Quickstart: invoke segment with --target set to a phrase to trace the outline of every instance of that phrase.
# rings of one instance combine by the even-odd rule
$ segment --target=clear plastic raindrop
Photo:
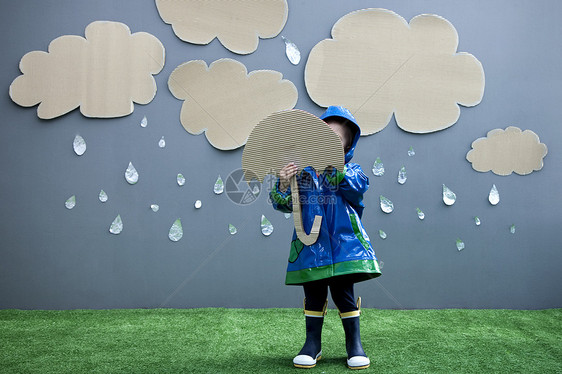
[[[73,148],[75,153],[79,156],[83,155],[85,152],[87,147],[85,141],[80,135],[76,135],[74,140],[73,143]]]
[[[489,195],[488,199],[491,205],[497,205],[499,202],[500,201],[499,192],[494,183],[489,193]]]
[[[513,223],[510,227],[510,233],[513,234],[515,233],[516,229],[515,223],[514,225]]]
[[[224,183],[222,179],[219,175],[214,185],[214,192],[215,194],[219,194],[223,193],[224,189]]]
[[[380,238],[384,240],[385,239],[387,238],[387,234],[382,230],[379,230],[379,234]]]
[[[425,218],[425,214],[424,213],[420,208],[416,208],[417,214],[419,219],[422,220]]]
[[[104,190],[102,189],[99,194],[98,197],[100,201],[100,202],[104,203],[108,201],[108,196]]]
[[[183,186],[185,184],[186,180],[184,176],[182,176],[184,175],[180,173],[178,174],[177,175],[177,183],[179,186]]]
[[[147,120],[146,116],[145,115],[141,121],[140,126],[144,128],[146,128],[148,123]]]
[[[263,235],[268,236],[272,234],[274,228],[270,221],[263,215],[261,217],[261,231]]]
[[[382,270],[384,265],[384,262],[382,261],[378,261],[379,269],[380,270]]]
[[[285,42],[286,50],[286,54],[289,60],[293,65],[297,65],[300,61],[301,57],[300,52],[297,46],[292,42],[288,39],[283,36],[281,36],[284,42]]]
[[[443,201],[446,205],[450,206],[454,204],[456,200],[456,194],[445,185],[443,183]]]
[[[291,213],[284,213],[284,217],[287,219],[291,218]]]
[[[178,218],[172,225],[169,231],[169,232],[168,236],[170,240],[176,242],[180,240],[183,236],[183,229],[181,223],[181,219]]]
[[[139,178],[139,175],[137,171],[133,165],[132,162],[130,162],[127,169],[126,170],[125,175],[125,179],[126,179],[128,183],[132,185],[137,183]]]
[[[257,196],[258,194],[259,196],[260,190],[260,189],[258,185],[255,185],[252,190],[252,193]]]
[[[475,224],[476,226],[480,226],[481,222],[482,221],[478,218],[480,217],[475,216],[474,218]]]
[[[406,182],[407,178],[405,166],[402,166],[400,170],[399,169],[398,178],[398,182],[399,184],[403,184]]]
[[[165,148],[166,144],[166,142],[164,136],[162,136],[158,143],[158,146],[161,148]]]
[[[75,195],[73,195],[65,201],[65,207],[68,209],[73,209],[75,207],[76,203],[76,199]]]
[[[458,250],[459,251],[463,250],[465,248],[465,244],[464,243],[461,239],[457,239],[456,242],[456,246]]]
[[[380,206],[382,211],[386,213],[391,213],[394,209],[393,202],[381,195],[380,196]]]
[[[155,204],[151,204],[151,206],[150,207],[153,212],[157,212],[159,209],[159,205]]]
[[[412,146],[411,145],[408,151],[408,156],[412,157],[413,156],[415,155],[415,152]]]
[[[200,209],[202,205],[202,204],[201,200],[196,200],[194,204],[194,206],[196,209]]]
[[[117,216],[111,224],[109,229],[110,233],[114,234],[116,235],[121,233],[123,229],[123,223],[121,218],[120,215],[117,215]]]
[[[237,233],[237,230],[235,226],[231,224],[229,224],[229,231],[231,235],[233,235]]]
[[[373,165],[372,171],[375,176],[383,176],[385,171],[384,166],[380,158],[378,157],[377,157]]]

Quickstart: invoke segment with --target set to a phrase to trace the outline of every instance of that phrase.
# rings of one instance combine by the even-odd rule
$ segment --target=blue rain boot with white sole
[[[321,347],[321,335],[324,318],[327,310],[327,299],[323,311],[310,311],[305,309],[304,312],[306,320],[306,339],[303,347],[297,356],[293,360],[294,366],[298,368],[304,368],[306,369],[315,367],[318,360],[320,360],[322,354]]]
[[[365,353],[361,343],[359,319],[360,314],[361,298],[358,298],[357,304],[358,310],[344,313],[340,313],[340,315],[345,333],[346,341],[346,350],[348,355],[347,362],[347,366],[351,369],[367,369],[370,365],[370,361]]]

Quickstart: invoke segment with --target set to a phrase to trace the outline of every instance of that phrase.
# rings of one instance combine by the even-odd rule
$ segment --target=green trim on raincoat
[[[335,186],[336,186],[342,182],[345,177],[346,169],[347,165],[345,165],[343,171],[338,171],[340,170],[334,169],[336,173],[332,172],[331,174],[326,174],[326,178],[329,182],[331,184]]]
[[[378,277],[381,273],[379,266],[376,260],[356,260],[352,261],[346,261],[324,266],[287,272],[285,283],[287,285],[299,285],[308,282],[343,275],[353,275],[354,282],[358,282]]]
[[[292,197],[291,192],[289,186],[287,189],[284,193],[278,190],[278,183],[275,183],[271,191],[270,195],[273,201],[280,205],[290,206],[292,203]]]

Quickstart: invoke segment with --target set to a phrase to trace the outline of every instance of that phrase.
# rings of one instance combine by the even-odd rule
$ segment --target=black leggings
[[[354,296],[354,283],[349,281],[344,278],[340,278],[336,277],[327,279],[309,282],[303,284],[305,299],[305,309],[312,311],[322,311],[328,295],[328,287],[329,287],[332,299],[341,313],[344,313],[358,310]]]

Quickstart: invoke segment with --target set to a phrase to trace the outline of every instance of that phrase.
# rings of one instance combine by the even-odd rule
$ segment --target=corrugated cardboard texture
[[[471,163],[474,170],[481,172],[486,172],[491,171],[496,174],[505,176],[514,172],[520,175],[526,175],[543,168],[543,159],[547,153],[547,146],[540,142],[539,136],[530,130],[521,131],[518,127],[511,126],[504,129],[495,129],[488,132],[487,137],[476,139],[472,144],[472,149],[467,153],[466,158]]]
[[[153,35],[143,32],[131,33],[129,27],[123,23],[103,21],[96,21],[86,27],[85,36],[65,35],[53,40],[48,47],[48,52],[38,51],[29,52],[21,59],[20,69],[23,74],[16,78],[10,86],[10,98],[19,105],[29,107],[40,103],[37,111],[40,118],[49,119],[60,116],[80,106],[81,113],[88,117],[118,117],[132,114],[134,107],[133,103],[148,104],[156,94],[156,84],[152,75],[160,72],[164,64],[164,48],[161,42]]]
[[[242,164],[243,169],[247,171],[245,175],[247,180],[256,176],[260,182],[268,174],[278,175],[281,168],[290,162],[294,162],[299,167],[299,171],[308,166],[312,166],[317,172],[322,172],[330,165],[343,172],[345,162],[343,146],[339,137],[324,121],[309,113],[299,110],[289,110],[272,114],[260,122],[252,131],[249,137],[243,153]],[[317,241],[321,225],[322,216],[315,216],[310,233],[305,232],[302,221],[298,186],[295,175],[291,180],[291,190],[293,206],[293,216],[295,228],[298,238],[306,245],[310,245]]]
[[[333,166],[342,171],[345,163],[343,147],[337,134],[331,130],[327,124],[316,116],[301,110],[288,110],[274,113],[261,121],[252,131],[245,146],[242,158],[242,168],[251,171],[261,182],[267,174],[278,175],[280,169],[290,162],[294,162],[301,170],[307,166],[311,166],[320,174],[328,166]]]
[[[231,150],[244,145],[253,127],[261,120],[274,112],[294,108],[298,98],[298,91],[292,82],[282,79],[282,73],[270,70],[259,70],[248,73],[246,67],[240,62],[230,59],[220,59],[207,66],[205,62],[200,60],[190,61],[179,66],[173,71],[168,80],[169,89],[175,97],[185,101],[182,106],[180,120],[184,128],[191,134],[200,134],[204,132],[209,143],[216,148],[223,150]]]
[[[209,44],[216,36],[224,47],[237,54],[248,54],[253,52],[258,48],[259,38],[272,38],[278,35],[285,25],[288,14],[288,6],[286,0],[239,0],[235,1],[213,0],[155,0],[160,15],[164,22],[172,25],[173,31],[181,40],[196,44]]]
[[[310,97],[320,106],[326,107],[334,103],[347,107],[362,124],[362,135],[373,134],[383,129],[389,122],[394,112],[398,127],[413,133],[428,133],[451,127],[458,119],[461,110],[458,105],[475,106],[481,101],[484,89],[484,71],[479,61],[470,54],[456,51],[458,44],[458,35],[452,24],[444,18],[434,15],[425,14],[414,17],[409,24],[399,14],[383,9],[365,9],[350,13],[338,20],[332,29],[332,39],[326,39],[318,43],[310,52],[305,71],[305,84]]]

